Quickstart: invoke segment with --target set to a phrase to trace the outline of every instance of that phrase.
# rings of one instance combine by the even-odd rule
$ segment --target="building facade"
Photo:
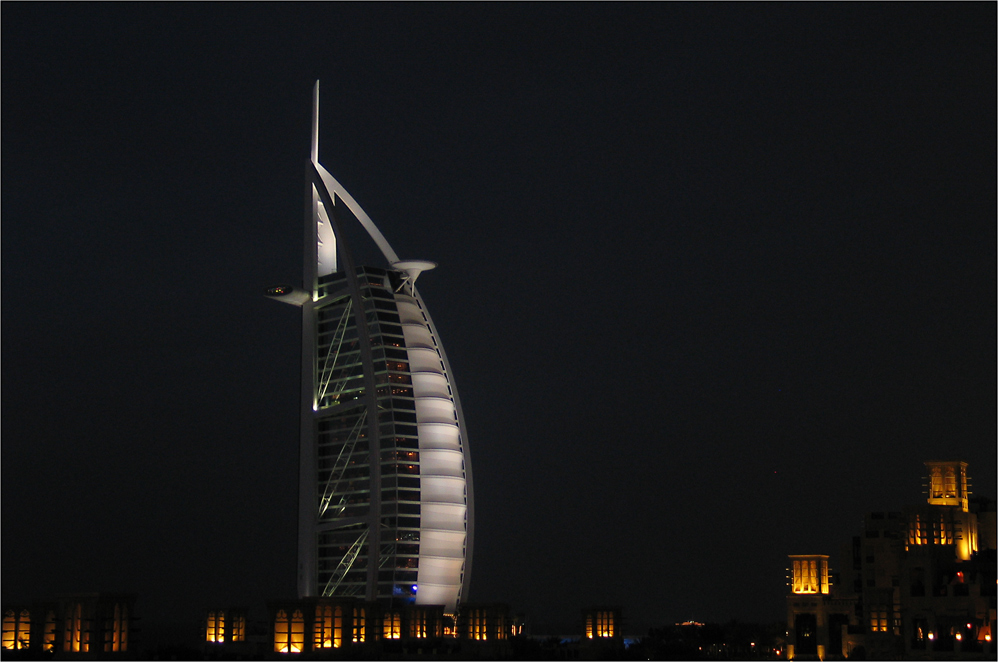
[[[400,259],[365,212],[318,161],[318,82],[314,88],[311,157],[308,168],[303,287],[279,286],[268,290],[268,296],[302,308],[302,393],[299,492],[298,597],[353,597],[390,604],[440,605],[452,614],[467,594],[471,567],[473,532],[473,499],[471,469],[462,410],[449,364],[435,327],[414,281],[435,263]],[[357,223],[383,254],[384,265],[356,265],[344,230]]]
[[[827,555],[790,555],[788,607],[788,659],[994,659],[993,637],[996,617],[996,566],[995,501],[984,498],[970,498],[965,463],[958,461],[928,461],[927,502],[895,511],[868,512],[861,533],[841,548],[839,571],[831,572]]]
[[[23,651],[29,658],[82,656],[134,659],[136,651],[137,631],[134,606],[137,598],[134,594],[87,593],[61,596],[55,600],[27,605],[8,606],[3,609],[2,646],[3,651]]]

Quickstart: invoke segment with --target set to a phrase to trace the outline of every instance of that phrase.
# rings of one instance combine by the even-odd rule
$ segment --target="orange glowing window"
[[[2,648],[9,650],[18,650],[27,649],[30,643],[30,613],[26,610],[14,611],[16,610],[7,610],[4,612],[2,636]]]
[[[396,611],[392,611],[384,615],[383,628],[383,638],[388,639],[399,639],[401,636],[401,613]]]
[[[940,519],[934,542],[937,544],[942,544],[944,545],[953,544],[953,528],[952,524],[946,521],[945,514],[940,514]]]
[[[956,497],[956,475],[954,467],[946,467],[944,481],[944,493],[946,498],[951,498]]]
[[[245,634],[246,620],[245,615],[237,614],[232,617],[231,622],[231,641],[236,642],[241,642],[245,641]]]
[[[352,640],[356,643],[364,643],[366,636],[366,610],[362,607],[353,607],[353,635]]]
[[[916,514],[914,521],[909,524],[909,544],[920,545],[925,545],[929,544],[928,536],[928,532],[920,514]]]
[[[291,619],[289,644],[290,652],[299,653],[303,650],[304,644],[304,618],[301,610],[295,610]]]
[[[596,621],[595,636],[602,638],[609,638],[614,636],[614,622],[613,613],[610,611],[598,611],[596,614]]]
[[[301,610],[295,610],[290,620],[284,610],[278,610],[275,618],[274,633],[274,648],[277,653],[301,653],[304,645],[304,619]]]
[[[64,646],[63,650],[66,652],[89,652],[89,644],[90,636],[88,624],[84,620],[82,614],[82,603],[70,605],[64,628]]]
[[[207,616],[206,641],[210,643],[223,643],[225,635],[225,611],[210,611]]]
[[[506,639],[508,635],[508,629],[505,615],[501,613],[495,615],[495,621],[493,625],[493,631],[497,639]]]
[[[15,646],[16,636],[16,618],[14,610],[6,610],[4,613],[2,635],[2,648],[8,650],[13,650]]]
[[[313,648],[332,648],[332,643],[331,631],[332,629],[332,608],[328,605],[319,605],[316,610],[314,627]]]
[[[55,611],[49,611],[46,616],[43,633],[43,642],[42,646],[44,651],[49,652],[54,652],[56,644],[56,634]]]
[[[887,618],[887,608],[883,605],[872,607],[870,614],[870,630],[873,632],[886,632],[888,628]]]
[[[792,592],[798,594],[827,594],[829,590],[828,568],[826,558],[808,559],[793,559]]]
[[[284,610],[278,610],[275,616],[274,629],[274,652],[285,653],[289,651],[288,642],[289,644],[289,620]]]
[[[115,604],[113,612],[110,617],[105,620],[103,648],[104,652],[118,652],[127,651],[128,639],[128,616],[127,605],[120,604]]]
[[[428,638],[426,613],[421,610],[417,610],[411,615],[409,625],[409,636],[413,638]]]
[[[314,630],[314,648],[338,648],[342,646],[343,636],[343,614],[341,606],[321,605],[317,608]]]

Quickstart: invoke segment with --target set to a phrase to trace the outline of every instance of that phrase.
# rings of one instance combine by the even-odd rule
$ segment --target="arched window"
[[[56,645],[56,633],[55,612],[50,610],[46,616],[43,633],[43,642],[42,646],[44,651],[49,652],[54,652]]]
[[[945,490],[941,467],[935,466],[930,468],[930,493],[932,498],[942,498]]]
[[[275,617],[274,630],[274,648],[275,652],[284,653],[290,652],[289,645],[289,637],[290,623],[285,610],[278,610]]]
[[[401,636],[401,613],[393,610],[385,614],[383,624],[383,639],[399,639]]]
[[[6,610],[4,613],[2,635],[2,647],[7,650],[13,650],[16,633],[16,616],[14,610]]]
[[[331,634],[332,624],[332,608],[328,605],[318,605],[316,609],[314,625],[313,648],[332,648]]]
[[[128,622],[127,605],[115,604],[113,613],[110,618],[106,620],[104,630],[104,644],[103,648],[105,652],[118,652],[127,650],[128,626]]]
[[[83,620],[83,604],[78,602],[69,606],[69,611],[66,618],[66,626],[64,630],[65,634],[63,645],[63,650],[69,653],[86,653],[90,651],[90,631],[89,624]]]
[[[304,634],[305,630],[304,625],[304,619],[302,611],[296,609],[293,614],[290,625],[289,646],[289,652],[294,653],[301,653],[304,647],[304,643],[305,639]]]
[[[64,646],[63,650],[67,652],[89,652],[89,631],[88,624],[84,622],[82,615],[82,605],[80,602],[70,605],[64,628]]]
[[[288,618],[286,611],[278,610],[275,617],[274,630],[274,651],[281,653],[301,653],[304,646],[304,618],[301,610],[295,610],[291,618]]]
[[[338,648],[342,646],[343,638],[343,611],[341,606],[319,605],[317,608],[314,629],[314,648]]]
[[[425,611],[421,609],[417,609],[410,615],[409,632],[411,638],[426,638],[428,635],[427,630],[426,615]]]
[[[947,498],[953,498],[957,496],[957,484],[955,467],[949,466],[945,468],[944,489],[944,496]]]
[[[27,610],[8,610],[4,612],[2,639],[2,648],[9,650],[17,650],[28,649],[30,642],[30,612]]]

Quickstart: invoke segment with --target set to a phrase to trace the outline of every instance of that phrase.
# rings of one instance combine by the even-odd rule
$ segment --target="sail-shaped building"
[[[271,287],[267,296],[301,307],[302,320],[301,411],[298,547],[298,596],[352,596],[376,602],[442,605],[452,614],[467,594],[471,568],[473,529],[472,477],[462,411],[449,364],[437,332],[415,282],[420,273],[435,266],[432,262],[400,259],[369,216],[318,161],[318,81],[313,92],[311,156],[308,166],[303,285]],[[374,266],[356,264],[348,244],[349,224],[358,224],[380,250],[385,264]]]

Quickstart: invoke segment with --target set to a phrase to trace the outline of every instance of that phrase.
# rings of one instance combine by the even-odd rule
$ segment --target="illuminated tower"
[[[828,555],[789,555],[792,562],[792,583],[791,593],[796,594],[821,594],[825,595],[829,593],[829,586]]]
[[[967,471],[967,463],[962,461],[926,461],[925,464],[928,470],[928,497],[927,501],[930,505],[945,506],[958,506],[963,512],[968,512],[969,493]]]
[[[401,260],[366,213],[318,161],[318,81],[313,92],[311,156],[308,167],[303,288],[276,286],[267,295],[302,308],[302,396],[299,491],[298,590],[300,596],[355,596],[373,600],[442,605],[451,613],[468,593],[473,535],[472,477],[461,406],[444,349],[415,282],[419,274],[436,266],[432,261]],[[356,265],[343,229],[358,222],[386,259],[382,267]]]
[[[970,560],[972,554],[978,550],[978,523],[976,514],[970,512],[969,503],[970,490],[966,462],[955,460],[951,461],[925,461],[928,470],[927,495],[927,505],[907,509],[906,516],[908,523],[908,541],[909,549],[913,546],[938,545],[955,545],[956,557],[962,561]]]

